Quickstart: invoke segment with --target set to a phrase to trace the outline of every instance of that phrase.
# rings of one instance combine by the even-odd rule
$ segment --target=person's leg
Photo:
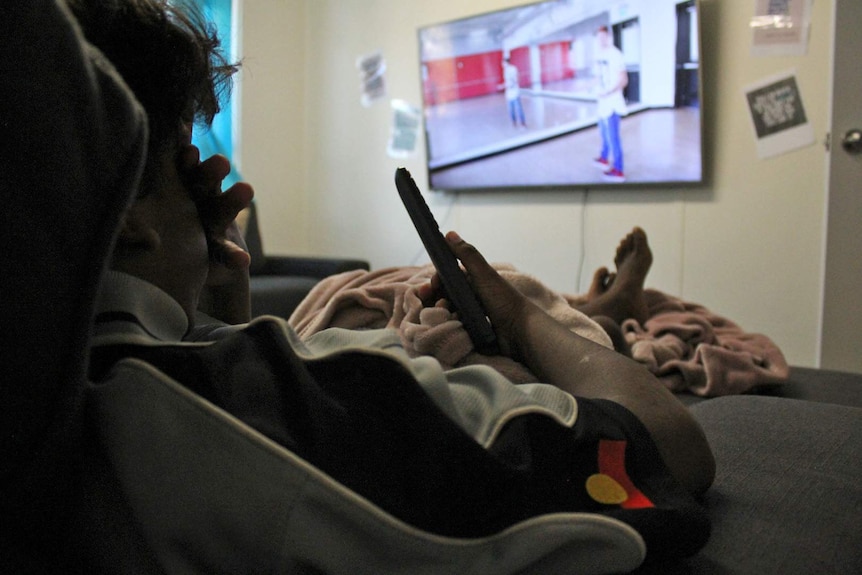
[[[631,348],[626,340],[622,330],[621,325],[608,316],[599,315],[591,317],[607,334],[610,337],[614,350],[628,357],[632,357]]]
[[[602,142],[602,146],[600,154],[600,159],[607,160],[609,156],[610,149],[609,128],[607,118],[599,118],[598,125]]]
[[[623,164],[623,154],[620,133],[620,127],[621,119],[618,113],[614,113],[607,121],[608,140],[612,152],[613,160],[613,167],[621,173],[624,173]]]
[[[519,97],[515,100],[516,104],[516,108],[520,124],[526,128],[525,115],[521,99]]]
[[[509,115],[513,125],[517,125],[517,117],[516,112],[517,100],[513,99],[508,101],[508,105]]]

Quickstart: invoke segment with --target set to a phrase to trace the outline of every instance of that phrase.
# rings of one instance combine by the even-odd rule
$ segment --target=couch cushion
[[[790,371],[787,381],[781,384],[760,386],[752,392],[758,395],[780,397],[836,404],[862,408],[862,374],[794,366]],[[685,405],[693,405],[711,399],[684,392],[675,394]]]
[[[862,503],[862,409],[825,403],[759,396],[732,396],[701,402],[690,409],[704,428],[715,454],[718,467],[716,482],[705,498],[713,524],[713,533],[707,546],[696,556],[683,563],[642,573],[780,573],[785,574],[862,573],[862,532],[859,528]]]
[[[760,393],[764,395],[772,395],[789,398],[800,399],[858,407],[862,408],[862,374],[844,372],[831,370],[797,367],[793,367],[787,382],[783,385],[763,388]]]

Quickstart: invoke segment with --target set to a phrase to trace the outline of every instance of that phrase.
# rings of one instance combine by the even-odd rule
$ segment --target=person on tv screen
[[[603,176],[606,180],[621,182],[625,180],[620,125],[621,119],[627,112],[623,91],[629,82],[622,53],[613,43],[607,26],[600,26],[596,33],[598,49],[594,64],[597,84],[598,124],[602,140],[602,148],[599,156],[595,160],[596,165],[603,170]]]
[[[512,124],[516,127],[520,126],[526,128],[525,116],[520,96],[519,75],[518,67],[511,63],[510,57],[507,56],[504,60],[503,65],[505,95]]]

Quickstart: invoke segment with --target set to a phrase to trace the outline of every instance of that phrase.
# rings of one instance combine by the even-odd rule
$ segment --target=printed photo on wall
[[[757,145],[758,156],[762,158],[770,157],[813,144],[815,140],[812,126],[808,121],[794,71],[769,77],[746,88],[745,93]]]

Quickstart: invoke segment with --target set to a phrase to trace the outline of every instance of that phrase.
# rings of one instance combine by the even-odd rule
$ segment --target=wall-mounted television
[[[658,184],[691,184],[703,182],[701,89],[698,0],[547,0],[422,27],[418,30],[427,166],[431,190],[460,191],[564,188],[569,189]]]

